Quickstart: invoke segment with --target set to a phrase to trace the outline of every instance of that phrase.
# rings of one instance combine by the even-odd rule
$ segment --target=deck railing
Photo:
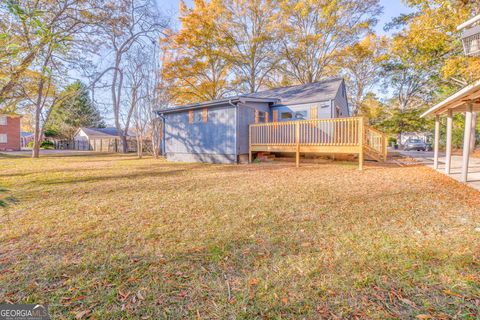
[[[300,121],[278,122],[251,125],[251,143],[255,145],[296,145],[297,142],[303,145],[323,145],[327,146],[338,145],[358,145],[359,137],[359,122],[358,118],[337,118],[339,119],[321,120],[308,120]],[[298,130],[298,142],[297,140],[297,129]]]
[[[374,128],[367,126],[365,128],[365,147],[368,148],[372,150],[380,156],[384,160],[386,160],[387,152],[387,143],[386,138],[384,133]]]
[[[364,119],[361,117],[351,117],[347,118],[323,119],[254,124],[250,125],[250,133],[249,137],[250,149],[250,162],[252,159],[252,151],[295,152],[297,160],[297,167],[299,164],[299,152],[349,153],[359,154],[359,158],[360,168],[363,164],[363,159],[364,149],[368,148],[371,153],[376,153],[382,158],[386,158],[386,146],[385,135],[380,131],[364,125]]]

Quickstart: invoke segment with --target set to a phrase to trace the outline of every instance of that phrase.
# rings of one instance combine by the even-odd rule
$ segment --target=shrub
[[[388,145],[391,145],[393,142],[393,144],[397,144],[397,139],[394,137],[388,137]]]
[[[41,149],[55,149],[55,144],[51,141],[47,140],[43,140],[40,146]],[[34,144],[34,141],[31,141],[27,143],[27,148],[33,148]]]
[[[40,148],[45,149],[55,149],[55,144],[53,142],[48,140],[44,140],[43,142],[42,140],[42,144],[41,142]]]

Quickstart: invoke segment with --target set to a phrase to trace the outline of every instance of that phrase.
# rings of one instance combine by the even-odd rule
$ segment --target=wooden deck
[[[363,117],[350,117],[344,118],[309,120],[281,122],[275,122],[250,125],[249,131],[249,161],[252,162],[252,154],[255,152],[291,152],[296,154],[296,165],[299,166],[301,153],[345,154],[357,154],[359,161],[359,169],[362,170],[365,155],[369,155],[372,158],[378,161],[382,161],[386,160],[387,150],[386,136],[381,132],[366,125]]]

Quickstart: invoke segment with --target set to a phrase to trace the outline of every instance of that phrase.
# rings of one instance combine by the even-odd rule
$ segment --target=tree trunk
[[[128,153],[128,144],[126,135],[121,135],[122,151],[122,153]]]
[[[40,110],[38,106],[36,106],[35,115],[35,124],[34,139],[34,143],[32,153],[32,158],[39,158],[41,140],[40,119]]]
[[[41,137],[42,133],[41,126],[41,121],[42,103],[44,83],[43,77],[39,82],[38,87],[37,100],[35,104],[35,125],[34,140],[34,144],[32,152],[32,158],[39,158],[40,151]]]

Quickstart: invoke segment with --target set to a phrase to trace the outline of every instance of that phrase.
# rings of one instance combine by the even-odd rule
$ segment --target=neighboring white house
[[[405,145],[406,141],[410,139],[418,139],[426,143],[430,143],[433,139],[433,134],[430,132],[405,132],[400,134],[400,141],[397,142],[401,145]]]
[[[94,128],[80,127],[74,136],[74,142],[73,149],[80,150],[90,150],[100,152],[116,152],[121,149],[121,143],[117,129],[114,127],[98,128]],[[134,137],[133,133],[129,132],[126,137],[130,139]],[[130,148],[130,142],[129,144],[129,150]]]

